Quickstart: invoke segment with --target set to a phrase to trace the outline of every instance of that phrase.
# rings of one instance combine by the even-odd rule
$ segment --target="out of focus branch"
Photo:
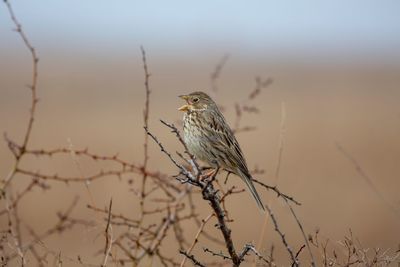
[[[29,51],[31,55],[32,61],[32,73],[31,84],[28,86],[31,92],[31,103],[28,122],[26,130],[24,136],[22,144],[18,145],[11,143],[5,134],[5,139],[7,143],[9,148],[13,153],[15,160],[14,165],[7,177],[3,179],[2,184],[3,182],[2,188],[4,191],[10,181],[14,176],[20,163],[20,160],[23,156],[25,154],[31,134],[35,118],[36,107],[38,100],[36,91],[37,91],[38,64],[39,59],[36,52],[35,48],[31,44],[29,40],[20,23],[16,17],[13,8],[8,0],[3,0],[8,10],[10,16],[16,28],[15,30],[19,35],[23,41],[26,47]]]
[[[194,255],[190,254],[189,254],[186,252],[181,250],[180,253],[186,257],[187,258],[191,260],[195,266],[203,267],[207,267],[201,263],[196,259]]]
[[[108,258],[108,257],[110,254],[113,242],[112,226],[111,219],[112,200],[111,198],[109,205],[108,212],[108,217],[106,226],[105,231],[106,243],[105,241],[104,255],[103,262],[101,266],[103,267],[106,266]]]
[[[186,251],[185,257],[183,259],[180,265],[180,267],[183,267],[185,263],[187,256],[188,255],[189,255],[197,243],[200,235],[203,231],[204,228],[208,221],[212,218],[214,214],[212,213],[213,214],[209,214],[206,218],[202,220],[202,223],[199,228],[193,241],[191,245]]]
[[[145,105],[143,113],[144,127],[148,129],[149,112],[150,92],[149,81],[150,75],[148,71],[146,55],[145,51],[143,47],[141,47],[143,66],[145,77],[145,83],[144,81],[145,89]],[[141,217],[143,217],[144,205],[144,200],[146,192],[147,170],[147,165],[149,156],[148,155],[148,136],[145,132],[144,143],[144,156],[143,154],[144,159],[142,168],[143,168],[142,184],[141,189],[140,201]]]
[[[220,60],[216,66],[213,72],[211,73],[210,78],[211,85],[211,89],[214,94],[218,91],[217,81],[219,78],[221,74],[223,68],[226,64],[229,58],[229,54],[225,54]]]
[[[342,145],[337,142],[335,144],[337,149],[354,167],[356,171],[360,176],[366,183],[377,197],[394,213],[399,216],[400,216],[400,207],[395,206],[390,202],[382,195],[374,184],[371,177],[369,176],[361,166],[357,160],[347,151],[345,149]]]
[[[241,124],[244,113],[258,113],[259,111],[256,105],[253,104],[253,102],[260,94],[262,90],[268,87],[272,84],[273,81],[270,77],[265,80],[259,77],[255,78],[256,83],[255,87],[250,93],[247,98],[246,98],[241,102],[239,102],[234,105],[235,109],[235,119],[233,129],[232,129],[234,133],[244,132],[251,131],[255,129],[255,127],[244,125],[246,126],[242,126]]]

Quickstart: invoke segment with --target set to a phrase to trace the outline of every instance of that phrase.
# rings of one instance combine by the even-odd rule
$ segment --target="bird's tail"
[[[260,197],[256,190],[252,181],[252,177],[248,174],[243,173],[241,170],[238,170],[242,179],[246,184],[249,190],[256,202],[259,208],[264,212],[265,212],[265,208],[263,202],[262,202]]]

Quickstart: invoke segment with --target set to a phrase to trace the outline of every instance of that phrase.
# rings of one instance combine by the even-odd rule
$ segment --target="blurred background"
[[[177,95],[197,90],[211,92],[210,75],[224,56],[228,58],[216,83],[218,90],[212,93],[216,101],[225,107],[225,115],[231,124],[235,118],[234,104],[243,101],[255,86],[255,77],[272,78],[273,82],[254,102],[261,112],[255,114],[245,114],[242,123],[258,129],[237,135],[251,169],[257,166],[267,171],[257,178],[272,185],[278,157],[282,102],[286,110],[283,156],[278,187],[303,203],[297,210],[307,233],[320,229],[321,238],[329,238],[334,248],[350,229],[365,247],[396,248],[400,240],[400,195],[400,30],[399,1],[268,1],[203,1],[199,2],[177,1],[44,1],[15,0],[10,2],[40,58],[38,87],[39,103],[31,143],[32,148],[68,147],[71,142],[76,149],[86,147],[99,154],[119,154],[129,161],[142,162],[144,133],[142,115],[145,95],[140,46],[145,48],[151,76],[150,128],[172,151],[180,149],[175,139],[159,122],[159,118],[178,123],[182,115],[176,110],[182,103]],[[30,102],[28,88],[31,76],[31,57],[14,29],[5,6],[0,5],[0,131],[20,141],[27,122]],[[88,202],[83,185],[54,184],[49,192],[36,191],[24,201],[20,210],[21,218],[40,231],[56,221],[55,212],[66,208],[75,195],[83,195],[76,215],[84,218],[90,216],[85,206]],[[235,243],[240,247],[249,241],[257,242],[264,219],[248,195],[242,194],[230,198]],[[136,201],[125,182],[111,178],[94,182],[91,186],[95,202],[102,207],[113,197],[115,210],[135,214]],[[96,241],[96,234],[72,230],[69,235],[53,236],[45,245],[62,250],[64,255],[75,257],[80,253],[92,257],[91,245]],[[23,163],[29,168],[50,174],[78,174],[72,158],[52,159],[27,158]],[[289,240],[297,245],[303,242],[287,209],[273,194],[262,192],[263,197],[271,203]],[[150,168],[174,173],[170,162],[151,144]],[[0,176],[5,176],[11,169],[13,158],[5,142],[0,142]],[[355,167],[337,148],[337,142],[354,157],[371,180],[373,188],[360,176]],[[279,243],[276,233],[269,226],[262,249],[268,249],[271,243]],[[83,161],[79,163],[85,176],[101,168]],[[284,249],[276,255],[286,256]],[[188,226],[194,233],[197,227]]]

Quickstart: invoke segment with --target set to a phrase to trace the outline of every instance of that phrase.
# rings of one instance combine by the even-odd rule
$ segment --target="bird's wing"
[[[209,118],[209,123],[208,127],[210,131],[208,136],[213,144],[213,147],[227,154],[227,159],[231,164],[232,167],[237,167],[244,173],[249,173],[246,162],[241,149],[238,142],[235,137],[233,132],[220,112],[217,112],[220,114],[212,114]]]

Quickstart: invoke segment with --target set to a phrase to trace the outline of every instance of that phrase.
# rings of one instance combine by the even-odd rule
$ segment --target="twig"
[[[277,186],[280,176],[280,172],[283,152],[284,144],[284,140],[286,129],[286,107],[285,102],[281,102],[281,113],[280,130],[278,146],[278,152],[276,166],[275,170],[274,185]],[[268,221],[269,223],[269,218],[267,214],[265,214],[265,215],[262,228],[260,237],[257,244],[260,246],[263,242],[267,229]],[[258,88],[257,87],[253,94],[250,94],[250,98],[254,98],[259,92]],[[256,258],[254,258],[254,261],[252,266],[255,267],[256,265]],[[268,204],[270,207],[272,206],[271,199],[269,199]]]
[[[195,183],[197,182],[195,177],[172,157],[172,156],[164,147],[160,141],[159,142],[156,136],[154,136],[151,132],[150,133],[146,127],[145,129],[146,133],[150,136],[159,147],[163,153],[167,155],[167,156],[172,162],[182,173],[184,175],[190,180],[187,180]]]
[[[214,256],[220,257],[225,260],[232,260],[232,258],[224,254],[220,251],[221,252],[215,252],[205,247],[204,249],[203,247],[203,251],[209,253]]]
[[[289,245],[286,239],[285,235],[280,229],[277,221],[272,211],[268,205],[264,205],[267,210],[274,225],[274,228],[281,238],[282,243],[284,244],[287,251],[292,261],[292,265],[293,263],[296,267],[300,265],[299,264],[292,249]]]
[[[149,81],[150,74],[149,74],[147,65],[146,54],[144,48],[141,46],[142,59],[144,72],[145,76],[145,83],[144,81],[145,87],[146,96],[145,99],[145,107],[143,113],[144,126],[147,130],[148,126],[149,114],[149,98],[150,94]],[[144,205],[145,189],[147,177],[147,165],[149,156],[148,155],[148,135],[149,134],[145,133],[144,142],[144,153],[143,170],[142,183],[140,201],[141,214],[143,215]]]
[[[183,145],[185,153],[189,155],[190,159],[190,162],[197,177],[197,180],[201,172],[200,171],[201,168],[195,159],[195,158],[189,151],[186,144],[181,136],[179,131],[175,126],[175,125],[168,123],[163,120],[160,120],[162,124],[163,124],[172,130],[170,131],[175,134],[181,144]]]
[[[19,227],[20,221],[15,209],[14,210],[13,215],[12,213],[7,196],[5,201],[8,218],[8,231],[12,238],[14,242],[15,249],[17,253],[17,254],[21,259],[21,266],[24,267],[26,263],[26,261],[24,253],[22,248],[21,237]],[[12,221],[12,217],[14,217],[14,221],[17,225],[14,230]]]
[[[295,256],[296,258],[297,260],[301,252],[305,247],[307,245],[302,245],[297,252]],[[294,267],[295,265],[294,261],[291,266]],[[314,261],[312,266],[316,266],[315,265]]]
[[[14,154],[15,158],[14,166],[6,178],[2,181],[3,185],[2,189],[5,190],[7,186],[16,173],[16,171],[20,163],[20,159],[24,154],[29,142],[34,122],[36,108],[38,100],[36,91],[37,89],[38,67],[38,63],[39,59],[36,52],[35,48],[31,44],[26,34],[22,28],[22,26],[16,17],[12,7],[8,0],[3,0],[7,8],[12,21],[16,27],[15,31],[18,33],[31,55],[32,61],[32,74],[31,83],[28,87],[30,88],[31,94],[31,104],[30,108],[28,124],[25,132],[23,140],[22,145],[18,146],[18,151],[16,154],[14,150]],[[11,143],[7,142],[9,147],[12,152],[13,150]]]
[[[195,266],[203,267],[207,267],[206,266],[199,262],[194,256],[194,255],[189,254],[182,250],[178,251],[183,255],[191,260]]]
[[[255,77],[256,85],[254,89],[251,93],[250,93],[246,99],[239,103],[235,103],[234,108],[235,106],[235,120],[233,125],[234,125],[232,129],[234,133],[250,131],[255,129],[255,127],[246,126],[242,127],[241,122],[243,117],[243,113],[258,113],[259,111],[257,107],[249,103],[253,101],[260,94],[262,89],[267,87],[272,83],[272,79],[270,78],[269,78],[264,81],[259,77]]]
[[[107,222],[105,230],[106,242],[104,252],[105,255],[108,247],[110,242],[109,236],[109,232],[111,224],[111,220],[112,214],[111,209],[112,211],[112,199],[111,197],[109,204]]]
[[[67,229],[71,228],[79,222],[70,218],[70,215],[78,203],[79,197],[76,196],[68,207],[65,212],[59,212],[57,213],[58,219],[57,223],[51,228],[47,230],[42,234],[40,236],[35,234],[33,230],[28,226],[27,225],[28,230],[34,238],[33,240],[28,243],[25,243],[23,247],[25,251],[29,250],[34,246],[39,243],[42,243],[42,240],[49,237],[56,233],[60,233]],[[10,258],[14,258],[14,255],[11,255]]]
[[[208,221],[212,218],[214,214],[212,213],[211,212],[206,218],[202,220],[202,223],[199,228],[191,245],[186,251],[186,255],[187,253],[189,255],[197,243],[198,241],[198,239]],[[180,267],[183,267],[185,263],[187,257],[184,257],[180,265]]]
[[[253,178],[252,181],[260,185],[268,190],[270,190],[274,191],[277,195],[277,197],[281,197],[288,201],[292,202],[297,205],[301,205],[301,203],[296,200],[292,197],[284,193],[280,192],[276,186],[270,186],[261,182],[258,180]]]
[[[34,177],[38,179],[58,181],[58,182],[69,183],[84,183],[91,182],[98,179],[110,176],[115,176],[120,178],[123,174],[135,173],[135,171],[133,170],[125,170],[119,171],[115,170],[101,171],[95,174],[85,177],[63,176],[57,175],[59,174],[50,175],[23,169],[18,168],[16,171],[20,174],[29,176],[30,177]]]
[[[242,259],[240,260],[244,260],[245,256],[249,253],[248,252],[252,251],[255,255],[256,256],[260,259],[264,261],[264,262],[268,264],[271,262],[268,260],[259,253],[252,244],[246,244],[243,249],[239,256]]]
[[[286,107],[285,102],[282,102],[281,105],[281,119],[280,128],[279,143],[278,154],[278,158],[275,171],[275,183],[276,185],[280,176],[280,172],[282,159],[283,154],[284,144],[286,129]]]
[[[213,72],[211,73],[210,78],[211,88],[214,93],[218,92],[217,81],[221,74],[223,68],[226,64],[229,58],[229,54],[225,54],[220,60],[216,66]]]
[[[285,201],[289,208],[298,225],[304,239],[305,243],[304,247],[305,246],[307,246],[307,249],[309,253],[311,261],[311,266],[315,267],[316,265],[314,257],[310,247],[308,239],[304,231],[303,225],[302,225],[293,208],[287,200],[285,198]],[[301,250],[297,253],[299,254]],[[297,259],[297,254],[296,257]]]
[[[148,174],[147,171],[148,157],[149,159],[148,150],[148,135],[145,131],[144,141],[144,145],[143,143],[144,149],[142,171],[142,176],[141,187],[139,197],[140,216],[139,221],[139,230],[143,222],[145,214],[144,213],[145,208],[146,186]],[[145,96],[145,103],[143,113],[144,128],[146,129],[148,128],[149,112],[150,93],[149,80],[150,76],[147,64],[146,53],[142,45],[140,48],[141,51],[143,67],[145,78],[144,76]],[[140,234],[138,238],[140,239]],[[141,242],[139,240],[136,242]]]
[[[105,231],[106,242],[105,244],[104,253],[103,262],[101,266],[103,267],[107,265],[108,255],[109,257],[112,248],[113,240],[112,228],[111,221],[112,199],[110,199],[108,213],[108,217],[106,226]]]

